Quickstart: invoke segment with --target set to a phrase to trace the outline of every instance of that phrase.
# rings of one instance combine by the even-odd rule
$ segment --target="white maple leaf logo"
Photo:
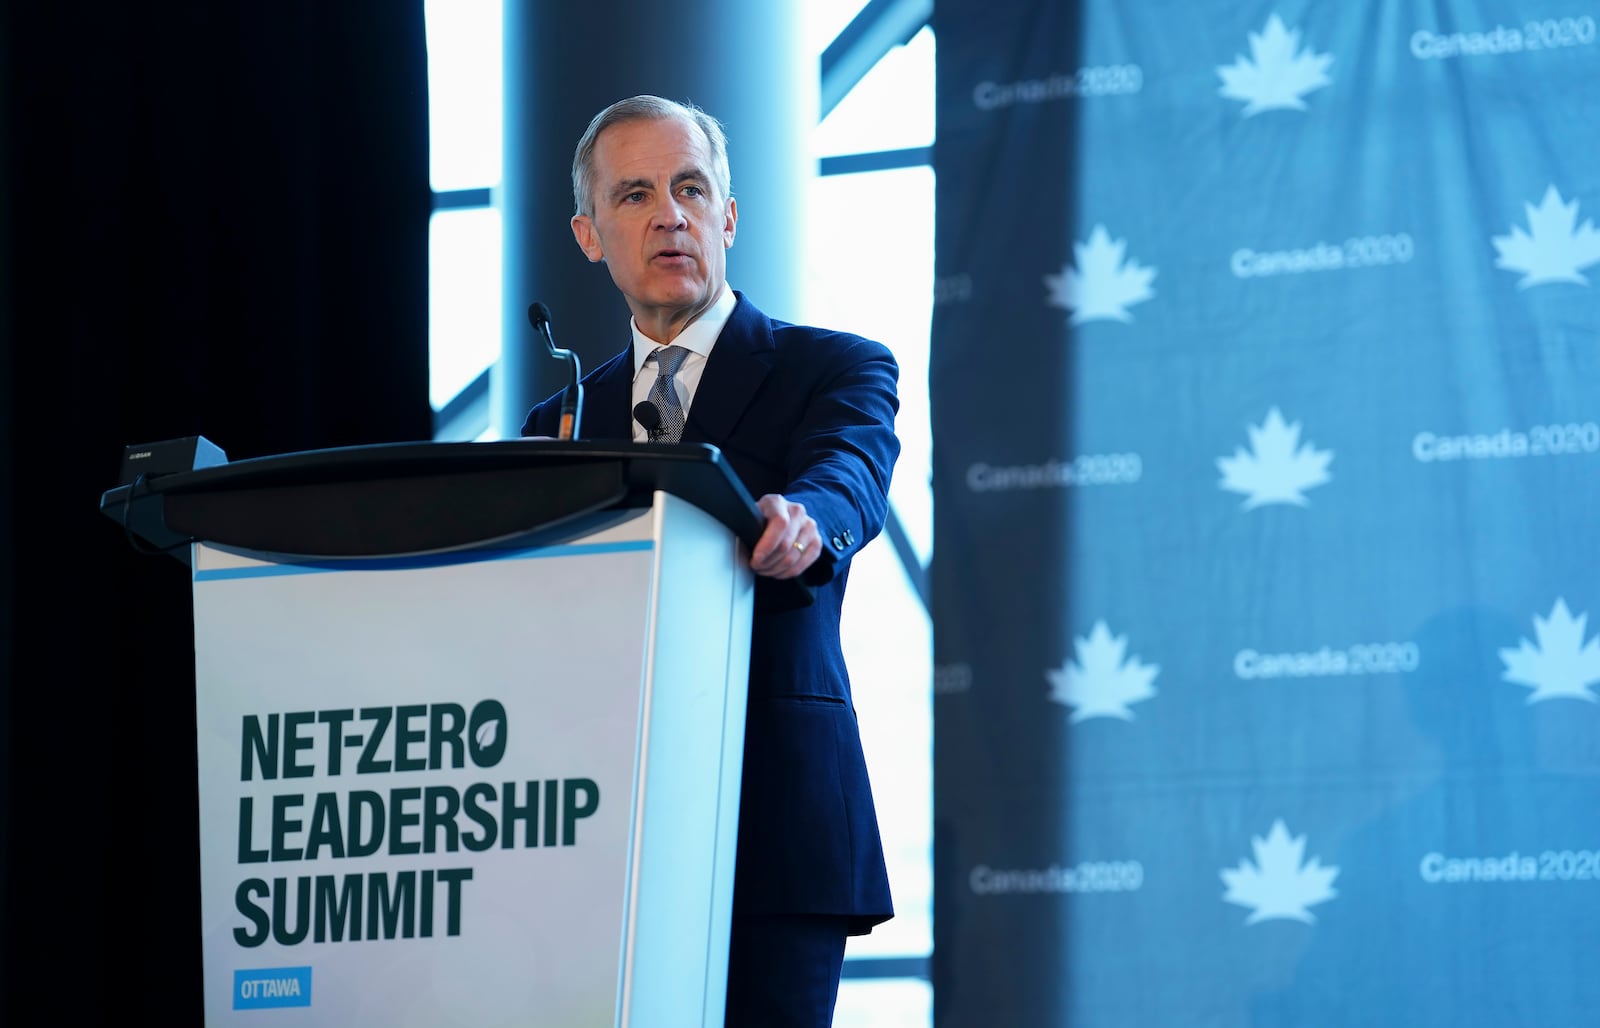
[[[1136,260],[1128,260],[1124,266],[1125,240],[1112,241],[1104,225],[1096,224],[1087,241],[1073,244],[1078,267],[1066,266],[1060,275],[1045,274],[1044,280],[1050,292],[1049,304],[1071,311],[1070,323],[1075,325],[1094,320],[1131,321],[1127,307],[1154,297],[1150,285],[1158,269],[1141,267]]]
[[[1496,267],[1525,273],[1517,285],[1523,289],[1536,285],[1554,282],[1568,282],[1587,285],[1588,280],[1580,270],[1600,261],[1600,233],[1589,219],[1577,225],[1578,201],[1564,204],[1554,185],[1549,185],[1539,206],[1525,203],[1529,232],[1514,224],[1510,234],[1492,237],[1492,242],[1499,254]]]
[[[1224,84],[1218,93],[1224,97],[1245,102],[1244,116],[1248,117],[1270,109],[1306,110],[1302,96],[1331,83],[1326,71],[1334,59],[1330,55],[1299,51],[1299,29],[1288,29],[1275,12],[1269,18],[1262,32],[1249,34],[1251,57],[1238,56],[1234,64],[1216,68]]]
[[[1325,483],[1331,479],[1327,467],[1334,454],[1330,451],[1316,449],[1308,442],[1303,445],[1299,443],[1300,423],[1286,424],[1278,408],[1272,407],[1261,426],[1249,426],[1251,452],[1236,447],[1235,456],[1218,458],[1216,463],[1223,474],[1221,489],[1247,494],[1243,509],[1276,503],[1308,505],[1303,491]]]
[[[1572,617],[1562,598],[1558,598],[1548,618],[1534,617],[1537,645],[1524,637],[1517,648],[1502,648],[1499,652],[1506,667],[1502,680],[1532,687],[1534,691],[1527,698],[1528,704],[1556,698],[1574,698],[1597,703],[1597,698],[1589,687],[1600,680],[1600,641],[1594,638],[1584,641],[1587,613]]]
[[[1128,706],[1157,695],[1152,683],[1159,671],[1159,666],[1142,664],[1137,657],[1124,659],[1127,643],[1126,636],[1113,636],[1104,620],[1097,620],[1087,638],[1079,637],[1074,640],[1078,659],[1046,673],[1051,685],[1050,699],[1073,708],[1070,720],[1075,723],[1094,717],[1114,717],[1132,721],[1133,715]]]
[[[1296,920],[1309,924],[1316,922],[1308,907],[1334,898],[1337,894],[1331,885],[1340,870],[1336,867],[1322,868],[1316,856],[1303,863],[1305,836],[1291,838],[1282,818],[1276,820],[1266,838],[1252,837],[1255,864],[1243,859],[1236,869],[1224,869],[1219,873],[1227,887],[1223,900],[1252,909],[1246,925],[1276,919]]]

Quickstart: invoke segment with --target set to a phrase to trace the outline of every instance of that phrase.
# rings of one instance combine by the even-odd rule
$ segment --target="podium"
[[[293,453],[144,478],[104,493],[100,507],[144,548],[166,551],[188,565],[193,583],[204,1001],[207,1025],[566,1026],[721,1025],[725,990],[753,596],[746,555],[763,523],[749,495],[715,447],[518,440],[492,443],[405,443]]]

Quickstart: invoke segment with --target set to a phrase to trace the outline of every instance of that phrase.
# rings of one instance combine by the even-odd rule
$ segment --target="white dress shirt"
[[[670,345],[679,346],[690,351],[683,361],[674,379],[674,383],[680,407],[687,416],[707,361],[717,339],[736,305],[736,299],[730,286],[725,281],[722,290],[711,306],[676,337]],[[632,407],[647,399],[657,377],[655,363],[646,364],[646,359],[663,345],[643,334],[635,321],[630,321],[633,339],[635,373],[632,392]],[[634,442],[648,442],[646,430],[635,420],[631,420]]]

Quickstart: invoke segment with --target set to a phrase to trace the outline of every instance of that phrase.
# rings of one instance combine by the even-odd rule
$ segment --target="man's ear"
[[[735,199],[730,197],[727,202],[725,214],[725,222],[723,230],[723,240],[725,249],[731,248],[736,233],[737,213],[737,204]]]
[[[580,214],[573,217],[570,222],[576,241],[590,262],[600,262],[604,256],[599,237],[590,216]]]

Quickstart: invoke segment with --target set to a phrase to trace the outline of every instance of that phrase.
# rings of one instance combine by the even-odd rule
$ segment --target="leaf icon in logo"
[[[480,750],[487,750],[492,748],[498,737],[500,721],[496,719],[490,719],[481,724],[474,734],[475,740]]]
[[[1094,320],[1132,321],[1126,307],[1154,297],[1150,285],[1157,273],[1157,269],[1143,267],[1132,259],[1124,263],[1126,240],[1112,240],[1104,226],[1096,224],[1087,241],[1073,244],[1078,267],[1066,266],[1060,275],[1047,274],[1043,277],[1050,294],[1048,303],[1071,312],[1070,323],[1075,325]]]
[[[1302,491],[1325,483],[1331,479],[1326,467],[1334,456],[1331,451],[1319,451],[1309,443],[1299,444],[1300,424],[1285,422],[1278,408],[1272,407],[1261,426],[1249,426],[1252,451],[1237,448],[1234,456],[1217,458],[1217,466],[1224,476],[1219,484],[1222,489],[1247,494],[1242,508],[1249,509],[1268,504],[1309,505]]]
[[[1506,667],[1501,679],[1535,689],[1526,699],[1529,704],[1562,697],[1598,702],[1589,686],[1600,681],[1600,641],[1594,638],[1584,641],[1587,613],[1572,617],[1562,598],[1558,598],[1548,618],[1534,617],[1536,644],[1523,637],[1516,648],[1501,648],[1499,654]]]
[[[1239,56],[1233,65],[1216,68],[1223,82],[1218,95],[1245,102],[1244,116],[1249,117],[1270,109],[1306,110],[1303,95],[1330,84],[1327,70],[1333,60],[1332,56],[1299,49],[1300,30],[1287,28],[1277,14],[1272,13],[1262,32],[1249,34],[1251,57]]]
[[[1219,873],[1227,887],[1223,900],[1252,909],[1246,925],[1274,919],[1296,920],[1309,924],[1316,922],[1308,908],[1338,895],[1330,885],[1339,872],[1337,867],[1322,868],[1316,857],[1303,863],[1305,836],[1291,838],[1282,818],[1275,821],[1267,837],[1253,837],[1252,842],[1255,864],[1243,859],[1236,869],[1224,869]]]
[[[1499,254],[1495,267],[1526,273],[1517,283],[1520,289],[1553,282],[1567,282],[1588,285],[1588,280],[1580,270],[1600,261],[1600,233],[1587,218],[1580,227],[1577,222],[1578,202],[1564,203],[1554,185],[1549,185],[1539,206],[1525,204],[1529,230],[1525,232],[1521,226],[1513,226],[1510,234],[1493,237],[1491,241]]]
[[[1113,636],[1104,620],[1099,620],[1094,625],[1089,636],[1075,639],[1078,660],[1046,672],[1051,688],[1050,699],[1074,709],[1070,719],[1074,723],[1094,717],[1114,717],[1126,720],[1134,719],[1128,705],[1157,695],[1152,683],[1160,666],[1143,664],[1135,657],[1124,659],[1127,643],[1126,636]]]

